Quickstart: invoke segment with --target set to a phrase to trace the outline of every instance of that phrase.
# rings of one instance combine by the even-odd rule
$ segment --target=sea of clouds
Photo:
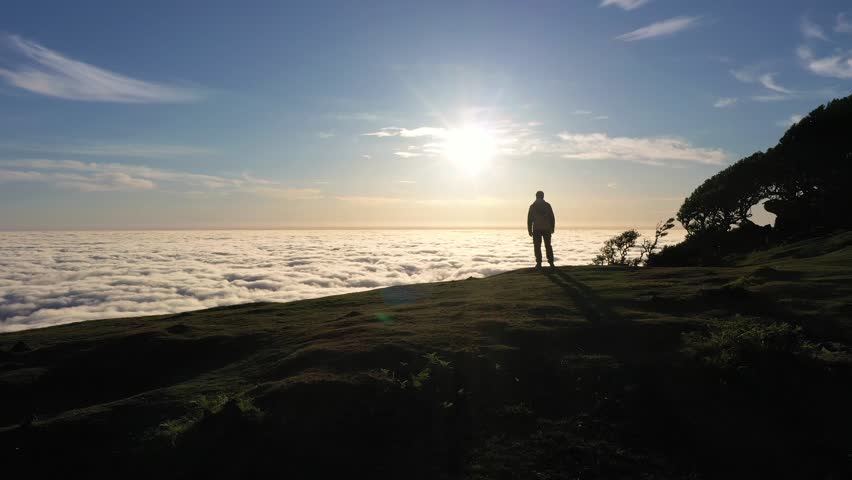
[[[290,301],[402,284],[444,281],[486,276],[533,265],[532,242],[524,230],[390,231],[366,230],[362,231],[169,231],[141,232],[0,232],[0,331],[13,331],[93,319],[162,314],[256,301]],[[619,232],[612,230],[574,230],[557,232],[553,241],[558,265],[588,264],[606,239]],[[668,243],[682,239],[682,232],[673,231]]]

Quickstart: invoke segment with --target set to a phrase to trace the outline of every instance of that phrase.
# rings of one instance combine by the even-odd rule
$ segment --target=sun
[[[490,165],[497,152],[497,142],[494,132],[479,126],[466,126],[458,129],[452,129],[447,132],[443,148],[447,159],[458,168],[469,174],[479,173]]]

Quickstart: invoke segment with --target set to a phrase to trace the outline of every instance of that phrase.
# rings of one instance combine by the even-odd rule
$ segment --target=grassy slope
[[[652,478],[766,476],[819,478],[850,473],[852,381],[844,354],[852,337],[852,232],[757,253],[733,267],[636,269],[573,267],[541,272],[521,270],[484,279],[391,288],[284,304],[260,303],[163,316],[86,322],[0,336],[0,454],[8,462],[25,464],[33,472],[85,470],[97,473],[128,469],[135,474],[241,476],[266,472],[312,476],[337,472],[378,476],[505,478],[608,478],[643,473]],[[782,321],[801,326],[809,342],[831,346],[832,361],[783,352],[742,358],[720,367],[684,353],[683,332],[704,331],[706,322],[736,316],[755,322]]]

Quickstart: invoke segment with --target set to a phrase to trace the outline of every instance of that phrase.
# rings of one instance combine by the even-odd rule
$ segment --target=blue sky
[[[405,226],[522,226],[527,202],[542,188],[564,226],[647,226],[674,213],[682,200],[701,181],[742,156],[773,146],[792,121],[824,102],[852,92],[852,5],[844,1],[773,1],[575,0],[520,2],[227,2],[223,1],[141,2],[4,2],[0,24],[0,228],[215,228]]]

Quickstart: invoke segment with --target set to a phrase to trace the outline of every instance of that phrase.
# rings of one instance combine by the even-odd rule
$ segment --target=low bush
[[[800,356],[812,358],[816,347],[803,336],[801,327],[783,322],[769,322],[737,316],[729,320],[715,321],[707,325],[706,331],[685,333],[683,337],[684,351],[695,358],[710,365],[723,368],[738,368],[747,367],[778,355]]]

